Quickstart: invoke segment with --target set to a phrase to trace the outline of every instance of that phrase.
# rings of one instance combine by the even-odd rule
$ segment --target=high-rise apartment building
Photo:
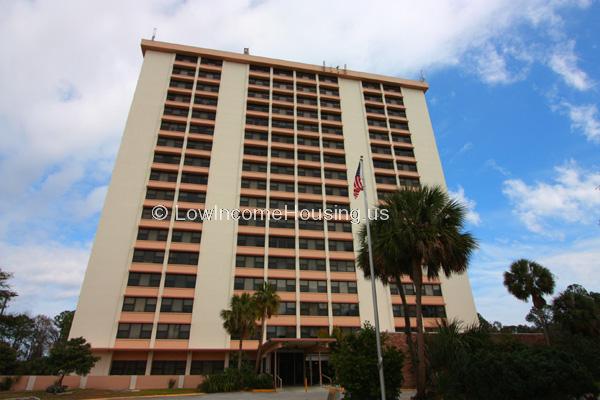
[[[374,319],[370,284],[355,267],[358,226],[343,215],[330,221],[276,220],[190,219],[194,210],[225,209],[269,209],[346,210],[361,209],[362,202],[352,197],[352,181],[361,155],[365,157],[365,183],[372,207],[379,196],[403,186],[445,183],[425,99],[427,83],[341,69],[145,40],[141,43],[144,60],[86,273],[70,337],[85,336],[100,359],[91,375],[183,375],[186,379],[222,369],[239,343],[224,331],[219,313],[226,308],[232,295],[253,290],[265,280],[275,285],[282,300],[279,314],[269,320],[266,336],[281,353],[270,369],[292,384],[297,378],[287,371],[299,363],[295,353],[301,350],[308,361],[316,359],[309,353],[319,347],[319,335],[336,327],[348,332]],[[476,313],[467,275],[427,282],[423,294],[425,325],[432,328],[442,318],[476,322]],[[395,285],[377,285],[381,329],[390,332],[403,329],[403,312],[414,313],[414,288],[408,279],[404,282],[409,304],[403,307]],[[258,340],[247,340],[244,349],[257,349]],[[155,206],[164,206],[168,217],[156,210]]]

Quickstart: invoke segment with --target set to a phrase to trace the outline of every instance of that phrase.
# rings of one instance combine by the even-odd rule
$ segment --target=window
[[[330,113],[321,112],[321,119],[325,120],[336,121],[341,121],[341,116],[340,114],[336,114]]]
[[[268,91],[254,90],[249,90],[248,93],[248,97],[251,98],[269,99],[269,93]]]
[[[267,339],[278,338],[296,338],[296,326],[267,326]]]
[[[330,271],[333,272],[354,272],[355,270],[355,266],[353,261],[345,260],[330,260]]]
[[[295,127],[294,126],[293,122],[288,121],[276,120],[272,120],[271,122],[271,126],[275,128],[289,129],[293,129]]]
[[[264,236],[252,235],[238,235],[237,241],[237,245],[240,246],[263,247],[265,243],[265,239]]]
[[[294,158],[294,152],[292,151],[276,149],[271,149],[271,157],[274,158],[278,158],[289,159],[293,160]],[[266,154],[266,148],[265,150],[265,156]]]
[[[196,208],[190,209],[178,208],[176,211],[177,216],[175,217],[179,220],[184,220],[188,222],[202,223],[202,215],[203,211]]]
[[[280,81],[273,81],[273,87],[274,89],[278,89],[293,90],[294,88],[293,84],[291,83],[284,82]]]
[[[246,124],[252,125],[263,126],[268,126],[268,119],[266,118],[260,118],[247,116],[246,119]]]
[[[153,324],[131,323],[119,323],[116,337],[120,339],[150,339],[152,334]]]
[[[279,304],[278,315],[296,315],[296,302],[280,302]]]
[[[295,279],[269,279],[268,281],[271,285],[275,287],[277,291],[288,292],[295,292],[296,290],[296,283]]]
[[[289,144],[293,144],[294,142],[294,138],[293,136],[289,136],[277,134],[272,134],[271,137],[272,142],[285,143]]]
[[[326,193],[327,195],[348,197],[348,188],[344,186],[345,187],[335,186],[326,186]]]
[[[379,107],[369,106],[367,105],[365,108],[367,113],[370,113],[384,115],[385,113],[385,111],[383,107]]]
[[[273,93],[272,98],[275,101],[280,101],[284,102],[293,103],[293,96],[289,95]]]
[[[312,85],[298,84],[297,87],[297,89],[299,92],[316,93],[316,86]]]
[[[319,92],[323,95],[335,96],[339,96],[339,91],[336,89],[332,89],[325,87],[321,86]]]
[[[396,185],[396,178],[395,176],[383,175],[378,175],[378,173],[375,177],[377,183],[382,184]]]
[[[169,138],[160,136],[157,140],[157,146],[171,147],[178,148],[182,148],[183,146],[183,139]]]
[[[151,375],[184,375],[186,367],[186,361],[178,361],[170,360],[166,361],[160,360],[155,360],[152,362]]]
[[[318,132],[318,125],[314,124],[304,123],[297,123],[297,127],[298,131],[305,131],[314,132]]]
[[[250,226],[265,227],[266,223],[265,220],[259,217],[260,218],[242,218],[238,220],[239,227],[240,226]]]
[[[304,302],[300,302],[300,315],[313,316],[328,316],[328,307],[327,303]]]
[[[181,182],[183,183],[200,184],[204,185],[207,184],[208,177],[205,175],[190,173],[184,172],[182,175]]]
[[[146,199],[167,200],[173,200],[174,196],[174,191],[170,190],[151,189],[147,189],[146,195]]]
[[[139,228],[137,238],[137,240],[160,241],[166,241],[168,232],[168,230],[158,229],[153,229]]]
[[[206,158],[192,156],[186,155],[184,162],[184,164],[188,166],[207,167],[210,165],[210,159]]]
[[[325,250],[325,244],[324,240],[320,239],[310,239],[300,238],[299,241],[299,248],[301,249],[318,250]]]
[[[167,100],[170,101],[180,102],[185,103],[189,103],[191,99],[191,96],[187,95],[180,94],[174,93],[168,93],[167,96]]]
[[[200,243],[201,239],[201,231],[192,231],[176,230],[172,231],[172,242],[185,243]]]
[[[406,157],[410,157],[414,158],[414,151],[411,149],[405,149],[397,147],[395,147],[394,150],[395,155],[397,156]]]
[[[340,222],[328,221],[328,231],[333,232],[352,232],[352,227],[351,223],[347,222]]]
[[[157,327],[156,339],[189,339],[190,328],[190,324],[163,324],[159,323]]]
[[[264,257],[256,256],[236,255],[236,267],[241,268],[264,268]]]
[[[391,161],[373,160],[373,162],[374,168],[391,169],[393,170],[394,168],[393,162]]]
[[[345,157],[343,156],[337,156],[326,154],[324,154],[323,159],[324,157],[324,162],[328,163],[341,164],[345,164]]]
[[[321,185],[300,184],[298,186],[298,192],[301,193],[318,194],[322,194],[322,189]]]
[[[304,338],[319,338],[317,337],[328,335],[329,331],[329,328],[324,326],[322,327],[310,327],[302,326],[301,329],[301,337]]]
[[[220,373],[224,371],[224,361],[220,360],[192,360],[191,364],[190,375],[208,375]]]
[[[329,170],[325,169],[325,178],[330,179],[345,180],[347,179],[347,175],[345,171],[341,171]]]
[[[165,154],[158,153],[154,154],[153,162],[156,163],[175,164],[179,164],[181,159],[180,156],[171,155]]]
[[[198,73],[198,77],[201,78],[211,79],[215,80],[219,80],[221,76],[221,74],[217,72],[209,72],[201,70]]]
[[[283,182],[275,181],[271,181],[270,184],[270,190],[272,191],[293,192],[294,192],[294,183]]]
[[[170,83],[170,87],[175,88],[188,89],[192,89],[193,87],[193,83],[191,82],[174,79],[171,79]]]
[[[364,94],[364,97],[365,101],[368,101],[382,103],[383,101],[381,96],[379,95],[374,95],[368,94],[370,95]]]
[[[146,360],[113,360],[111,366],[110,375],[145,375],[146,367]]]
[[[204,150],[210,151],[212,147],[212,142],[208,141],[188,140],[186,147],[189,149]]]
[[[257,290],[263,286],[264,280],[261,278],[254,278],[234,277],[234,290],[245,290],[249,291],[253,290]]]
[[[196,90],[199,91],[211,92],[215,93],[219,91],[219,87],[218,85],[214,85],[208,84],[198,83],[196,87]]]
[[[189,132],[191,133],[200,134],[213,135],[214,131],[214,127],[210,126],[202,125],[195,124],[193,122],[190,126]]]
[[[319,75],[319,81],[322,82],[333,83],[337,83],[338,81],[337,77],[328,75]]]
[[[404,122],[390,122],[390,127],[391,129],[395,129],[408,130],[409,128],[408,123]]]
[[[192,311],[194,299],[172,298],[162,298],[160,312],[185,313],[191,313]]]
[[[319,139],[317,138],[311,138],[300,136],[298,138],[298,145],[310,146],[315,147],[319,147]]]
[[[266,66],[258,65],[251,64],[249,68],[251,72],[252,71],[255,71],[265,73],[270,73],[270,67]]]
[[[151,171],[150,178],[148,179],[155,181],[172,182],[176,182],[178,174],[175,172],[169,172],[153,169]]]
[[[411,187],[419,187],[420,185],[419,181],[418,179],[404,178],[399,178],[399,184],[400,186]]]
[[[298,176],[315,177],[321,177],[321,170],[317,168],[305,168],[299,167],[298,170]]]
[[[289,220],[287,217],[283,217],[279,219],[271,218],[269,223],[270,227],[270,228],[289,229],[295,229],[295,220],[291,218]]]
[[[316,111],[306,110],[302,110],[298,109],[296,114],[297,114],[298,117],[311,118],[316,119],[318,118],[318,114]]]
[[[322,220],[301,220],[303,219],[299,220],[299,229],[304,230],[316,230],[321,231],[324,229],[324,225]]]
[[[162,121],[160,129],[166,131],[170,131],[185,132],[186,128],[186,124],[182,123],[178,123]]]
[[[197,57],[195,56],[180,54],[176,54],[176,61],[179,61],[191,63],[197,63]]]
[[[337,293],[356,294],[357,292],[357,286],[356,282],[350,281],[331,281],[331,289],[332,293]]]
[[[167,273],[165,279],[165,287],[188,288],[194,288],[196,281],[196,275],[182,274],[171,274]]]
[[[320,155],[319,153],[305,152],[299,151],[297,154],[298,160],[303,160],[307,161],[320,162]]]
[[[269,111],[269,107],[268,105],[258,104],[254,104],[251,103],[247,104],[247,110],[251,111],[255,111],[259,112],[268,113]]]
[[[332,312],[333,316],[359,316],[358,304],[352,303],[332,303]]]
[[[213,98],[197,95],[196,97],[195,95],[194,102],[195,104],[204,105],[216,106],[218,102],[218,100]]]
[[[298,71],[296,72],[296,76],[298,79],[315,80],[315,78],[316,78],[314,73],[311,73]]]
[[[164,259],[165,251],[141,250],[135,249],[132,260],[133,262],[150,263],[155,263],[162,264]]]
[[[291,270],[295,269],[295,258],[283,257],[269,257],[268,261],[268,265],[269,269],[286,269]]]
[[[353,242],[351,241],[329,240],[329,246],[328,246],[330,251],[353,251]]]
[[[325,107],[332,108],[340,109],[340,102],[338,101],[327,99],[321,99],[320,104],[321,102],[321,107]]]
[[[395,116],[406,118],[406,111],[404,110],[392,109],[388,109],[388,115],[392,117]]]
[[[241,186],[242,188],[246,188],[264,190],[266,189],[266,181],[262,180],[246,179],[242,179]]]
[[[294,210],[295,206],[295,200],[291,199],[283,199],[271,198],[269,202],[269,208],[274,209],[282,209]]]
[[[319,259],[301,258],[299,262],[300,262],[300,269],[303,270],[326,271],[326,263],[324,259]]]
[[[376,154],[391,154],[391,151],[390,147],[378,146],[371,145],[371,151]]]
[[[244,161],[242,167],[243,171],[256,172],[267,172],[267,166],[266,164],[250,162]]]
[[[326,148],[340,149],[344,149],[344,145],[342,141],[328,140],[324,139],[323,142],[323,147]]]
[[[422,305],[422,313],[424,318],[446,318],[446,312],[444,306],[429,305]],[[405,307],[401,304],[392,304],[394,317],[404,317],[405,313]],[[408,313],[409,317],[416,317],[416,305],[407,305]]]
[[[154,219],[154,217],[152,213],[152,207],[144,207],[142,211],[141,219]],[[169,211],[170,213],[170,210]]]
[[[263,197],[257,197],[241,196],[240,199],[240,206],[245,207],[251,207],[264,208],[266,205],[266,199]]]
[[[437,284],[422,284],[422,295],[427,296],[442,296],[441,285]],[[403,283],[404,290],[406,295],[415,295],[416,291],[414,285],[411,283]],[[393,295],[399,295],[398,287],[396,283],[390,283],[390,293]]]
[[[128,286],[156,287],[160,286],[161,277],[161,273],[148,273],[130,272],[128,279]]]
[[[327,293],[327,282],[320,280],[300,280],[300,292]]]
[[[178,201],[181,202],[203,203],[204,203],[206,197],[205,193],[201,192],[181,191],[180,189],[178,196]]]
[[[268,137],[267,133],[247,130],[245,133],[245,139],[267,141]]]
[[[166,115],[170,115],[187,117],[189,110],[188,108],[183,108],[166,106],[164,109],[164,114]]]
[[[157,298],[135,297],[125,297],[123,302],[122,311],[127,312],[153,312],[156,310]]]
[[[266,86],[266,87],[270,86],[270,84],[269,79],[264,79],[260,78],[250,77],[249,80],[249,84],[251,85]]]
[[[294,175],[294,167],[288,166],[277,165],[271,164],[271,174],[290,175]],[[266,173],[266,168],[265,171]]]
[[[401,171],[411,171],[416,172],[417,170],[417,168],[416,164],[406,163],[397,162],[397,169]]]
[[[292,237],[291,237],[269,236],[269,247],[276,248],[295,248],[295,239],[296,238]]]
[[[376,132],[369,132],[369,135],[370,139],[377,140],[379,140],[389,142],[389,139],[388,134]]]
[[[267,149],[263,147],[244,146],[244,155],[261,156],[266,157],[267,155]]]

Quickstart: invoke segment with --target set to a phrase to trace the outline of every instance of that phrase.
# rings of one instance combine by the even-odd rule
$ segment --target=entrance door
[[[290,386],[299,386],[304,385],[304,381],[303,360],[304,356],[302,352],[277,352],[278,375],[283,380],[283,385]]]

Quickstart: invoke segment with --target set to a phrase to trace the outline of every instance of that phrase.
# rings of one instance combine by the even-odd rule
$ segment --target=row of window
[[[382,87],[384,91],[395,93],[401,93],[401,88],[399,85],[387,84],[381,84],[380,82],[368,81],[362,81],[362,87],[366,89],[382,90]]]
[[[292,70],[274,67],[272,70],[274,76],[294,77],[294,72],[297,79],[312,80],[319,80],[319,82],[330,83],[337,83],[338,81],[337,77],[331,75],[317,74],[310,72]],[[272,67],[260,65],[252,64],[249,67],[250,72],[270,73]]]
[[[214,127],[211,125],[204,125],[200,123],[191,123],[189,127],[189,131],[190,133],[210,135],[214,135]],[[166,121],[162,121],[161,124],[160,129],[164,131],[179,132],[185,132],[187,124],[178,122]]]
[[[274,115],[294,116],[294,109],[292,108],[277,106],[271,106],[264,104],[247,103],[247,111],[252,111],[265,113],[269,113],[269,111]],[[311,110],[297,109],[295,115],[298,117],[305,118],[318,119],[332,121],[341,121],[341,114],[324,111],[319,112]]]
[[[147,364],[147,360],[114,360],[111,365],[110,375],[145,375],[146,368]],[[185,375],[186,369],[186,361],[172,360],[152,360],[151,375]],[[192,360],[190,372],[191,375],[208,375],[222,372],[224,369],[224,361],[216,360]]]
[[[393,153],[397,156],[406,157],[410,157],[414,158],[415,157],[413,148],[411,149],[400,147],[393,147],[377,145],[371,145],[371,152],[374,154],[386,154],[391,155],[393,148]]]
[[[223,60],[207,57],[202,56],[200,59],[200,65],[222,66]],[[198,63],[198,56],[189,55],[185,54],[176,54],[175,60],[188,63]]]
[[[321,125],[320,130],[318,124],[303,122],[296,122],[284,120],[270,119],[270,127],[275,128],[302,131],[308,132],[330,134],[340,136],[344,135],[341,127],[335,126],[329,126]],[[246,116],[246,124],[249,125],[268,127],[269,125],[269,119],[260,117]]]
[[[186,146],[187,149],[202,150],[212,151],[212,141],[207,141],[188,139]],[[179,148],[183,148],[183,139],[160,137],[157,141],[157,146]],[[164,162],[162,161],[155,161],[159,158],[164,157],[162,158],[177,157],[175,161],[163,161],[169,163],[178,164],[180,159],[178,155],[173,155],[161,153],[156,153],[154,156],[155,162]]]
[[[265,264],[265,257],[259,256],[236,255],[236,267],[241,268],[264,268]],[[281,257],[269,256],[267,266],[270,269],[281,269],[294,270],[296,267],[296,257]],[[298,261],[300,270],[326,271],[326,259],[300,258]],[[355,272],[355,267],[354,262],[350,260],[339,260],[329,259],[329,269],[333,272]]]
[[[446,314],[445,307],[440,305],[422,305],[422,314],[424,318],[446,318]],[[394,317],[404,317],[406,308],[408,311],[408,317],[416,317],[416,305],[409,305],[406,307],[401,304],[392,304]]]
[[[298,222],[298,228],[302,230],[324,231],[324,221],[317,219],[309,219],[305,220],[301,219]],[[291,218],[285,219],[269,219],[269,225],[271,228],[290,229],[296,229],[295,219]],[[334,221],[327,221],[328,231],[331,232],[346,232],[348,233],[352,232],[352,225],[348,222]],[[239,225],[244,226],[251,226],[266,227],[266,218],[257,218],[255,219],[239,219]]]
[[[271,191],[295,193],[296,192],[303,194],[316,194],[320,195],[323,194],[322,185],[302,184],[298,184],[296,189],[294,183],[282,181],[277,181],[271,180],[269,186]],[[266,190],[267,186],[267,180],[251,179],[243,178],[241,182],[241,187],[245,188],[262,190]],[[345,186],[341,186],[325,185],[325,194],[331,196],[339,196],[348,197],[348,188]]]
[[[431,296],[442,296],[441,285],[437,284],[422,284],[422,295]],[[406,295],[415,295],[416,293],[415,287],[413,283],[403,283],[404,290]],[[390,293],[393,295],[399,295],[399,289],[397,284],[391,282],[390,287]]]
[[[152,323],[119,323],[116,338],[121,339],[149,339],[152,337],[153,325]],[[156,339],[189,339],[191,324],[177,324],[157,323]]]
[[[296,142],[300,146],[309,146],[319,148],[321,142],[320,139],[322,139],[322,144],[324,149],[344,149],[344,145],[343,141],[334,140],[322,138],[318,138],[301,136],[297,136]],[[294,144],[294,134],[283,134],[271,133],[271,142],[277,143]],[[267,132],[247,130],[245,132],[245,139],[261,141],[268,141],[269,136]]]
[[[258,197],[240,196],[240,206],[245,207],[251,207],[266,208],[266,197]],[[272,197],[269,200],[269,207],[273,209],[284,209],[293,210],[295,206],[295,199],[280,199]],[[324,208],[322,202],[306,201],[298,200],[298,210],[309,210],[320,211]],[[350,207],[348,204],[326,203],[325,209],[334,211],[337,210],[346,214],[350,214]]]
[[[218,98],[210,97],[206,95],[196,94],[194,97],[194,104],[199,105],[212,106],[216,107],[218,103]],[[192,96],[187,94],[183,94],[174,92],[168,92],[166,100],[176,102],[189,104],[191,102]]]
[[[283,89],[283,90],[292,91],[296,90],[296,93],[307,93],[316,94],[318,93],[322,95],[329,96],[339,97],[339,89],[327,86],[321,86],[317,89],[316,85],[301,83],[296,83],[294,88],[294,84],[286,81],[281,81],[273,80],[272,85],[270,79],[259,77],[255,77],[251,76],[248,81],[249,85],[260,86],[266,88],[270,87],[274,90]]]
[[[299,176],[321,178],[322,173],[320,168],[298,167],[274,164],[271,164],[270,169],[270,174],[289,175],[294,175],[295,173]],[[266,163],[253,162],[249,161],[244,161],[242,165],[242,170],[250,172],[259,172],[266,173],[268,168]],[[326,179],[348,180],[346,171],[325,169],[323,174]]]
[[[402,97],[390,95],[391,94],[385,94],[385,105],[392,105],[403,106],[404,104]],[[365,101],[370,102],[383,103],[383,98],[381,94],[376,94],[364,93],[363,95]]]
[[[148,188],[146,194],[146,199],[166,200],[170,201],[174,200],[175,194],[175,190],[155,189]],[[206,195],[204,192],[186,191],[180,190],[178,196],[178,201],[182,202],[201,203],[205,202]]]
[[[393,142],[411,144],[412,142],[410,136],[405,134],[399,134],[395,133],[391,135],[391,137]],[[377,131],[370,131],[369,134],[370,139],[377,140],[389,141],[389,133],[384,133]]]
[[[174,66],[172,72],[173,75],[182,75],[192,77],[196,76],[196,69],[188,67]],[[221,73],[210,70],[202,70],[202,69],[198,71],[198,78],[203,78],[208,79],[219,80],[221,77]]]
[[[123,302],[122,311],[127,312],[156,312],[157,298],[153,297],[125,297]],[[169,298],[163,297],[161,300],[160,312],[173,313],[192,313],[194,299],[180,298]]]
[[[321,156],[320,152],[316,152],[296,151],[271,148],[270,155],[274,158],[281,158],[291,160],[293,159],[316,162],[321,162]],[[267,148],[249,145],[244,145],[244,154],[247,155],[267,157],[269,152]],[[327,154],[323,154],[323,161],[326,163],[345,164],[345,156]]]
[[[194,86],[194,83],[190,81],[173,78],[170,81],[169,86],[170,88],[179,89],[192,90]],[[196,83],[196,91],[218,93],[219,89],[219,84],[204,83],[200,81]]]
[[[168,234],[168,229],[159,229],[143,228],[139,228],[137,238],[137,240],[158,241],[166,241]],[[173,230],[172,232],[171,241],[181,243],[200,243],[201,239],[201,232],[199,231]]]
[[[165,253],[164,251],[148,250],[135,249],[132,260],[134,262],[163,264]],[[170,251],[168,261],[169,264],[198,265],[199,252],[177,251]]]
[[[277,102],[288,103],[293,106],[295,98],[297,108],[315,109],[320,104],[321,108],[340,109],[340,101],[336,99],[311,97],[308,97],[297,94],[295,96],[290,94],[273,92],[271,94],[266,87],[264,90],[248,89],[248,100],[253,101],[250,99],[257,99],[268,100],[270,99]]]
[[[239,246],[260,247],[264,247],[265,243],[265,239],[264,235],[238,235],[237,244]],[[269,236],[269,247],[274,248],[295,248],[296,241],[296,237],[276,236]],[[315,239],[299,238],[298,240],[300,249],[319,250],[325,250],[325,239]],[[328,239],[328,247],[329,251],[338,251],[353,252],[353,241],[336,240]]]
[[[152,169],[149,179],[153,181],[172,182],[176,182],[178,177],[178,173],[177,172],[158,170],[160,169]],[[193,184],[206,185],[208,180],[208,176],[204,174],[192,173],[188,172],[184,172],[181,177],[181,183],[188,183]]]
[[[132,272],[129,273],[127,286],[152,287],[159,287],[161,282],[162,274],[160,273]],[[194,288],[196,283],[196,275],[188,274],[182,274],[166,273],[165,278],[164,287],[181,288]]]
[[[327,293],[327,280],[315,280],[299,279],[299,288],[300,292],[317,293]],[[257,290],[264,285],[264,279],[260,278],[235,277],[234,282],[234,290],[246,290],[250,291]],[[331,289],[331,293],[357,294],[357,283],[354,281],[342,281],[330,280]],[[296,279],[279,279],[271,278],[267,281],[279,291],[284,292],[296,292]]]

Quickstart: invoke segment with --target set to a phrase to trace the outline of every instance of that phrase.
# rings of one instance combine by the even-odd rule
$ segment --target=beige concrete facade
[[[258,282],[271,279],[290,312],[270,319],[268,337],[308,338],[337,327],[351,331],[374,319],[370,284],[353,266],[359,225],[347,229],[343,218],[315,229],[295,221],[290,225],[242,224],[232,220],[176,221],[174,209],[280,208],[285,202],[322,207],[333,205],[364,211],[362,198],[353,199],[352,184],[360,156],[364,157],[367,194],[372,208],[380,196],[402,185],[435,184],[446,186],[424,95],[426,83],[351,71],[339,71],[305,64],[143,40],[144,61],[81,292],[70,337],[85,336],[101,358],[91,375],[199,375],[228,362],[228,352],[239,344],[224,331],[219,314],[233,294],[253,290]],[[433,294],[424,297],[424,302],[433,312],[470,323],[477,319],[467,274],[429,283]],[[392,311],[400,302],[389,286],[377,283],[381,330],[392,331],[401,329],[405,321]],[[171,211],[165,220],[153,219],[149,211],[159,203]],[[425,325],[433,328],[443,315],[425,318]],[[256,349],[258,340],[246,340],[243,348]]]

